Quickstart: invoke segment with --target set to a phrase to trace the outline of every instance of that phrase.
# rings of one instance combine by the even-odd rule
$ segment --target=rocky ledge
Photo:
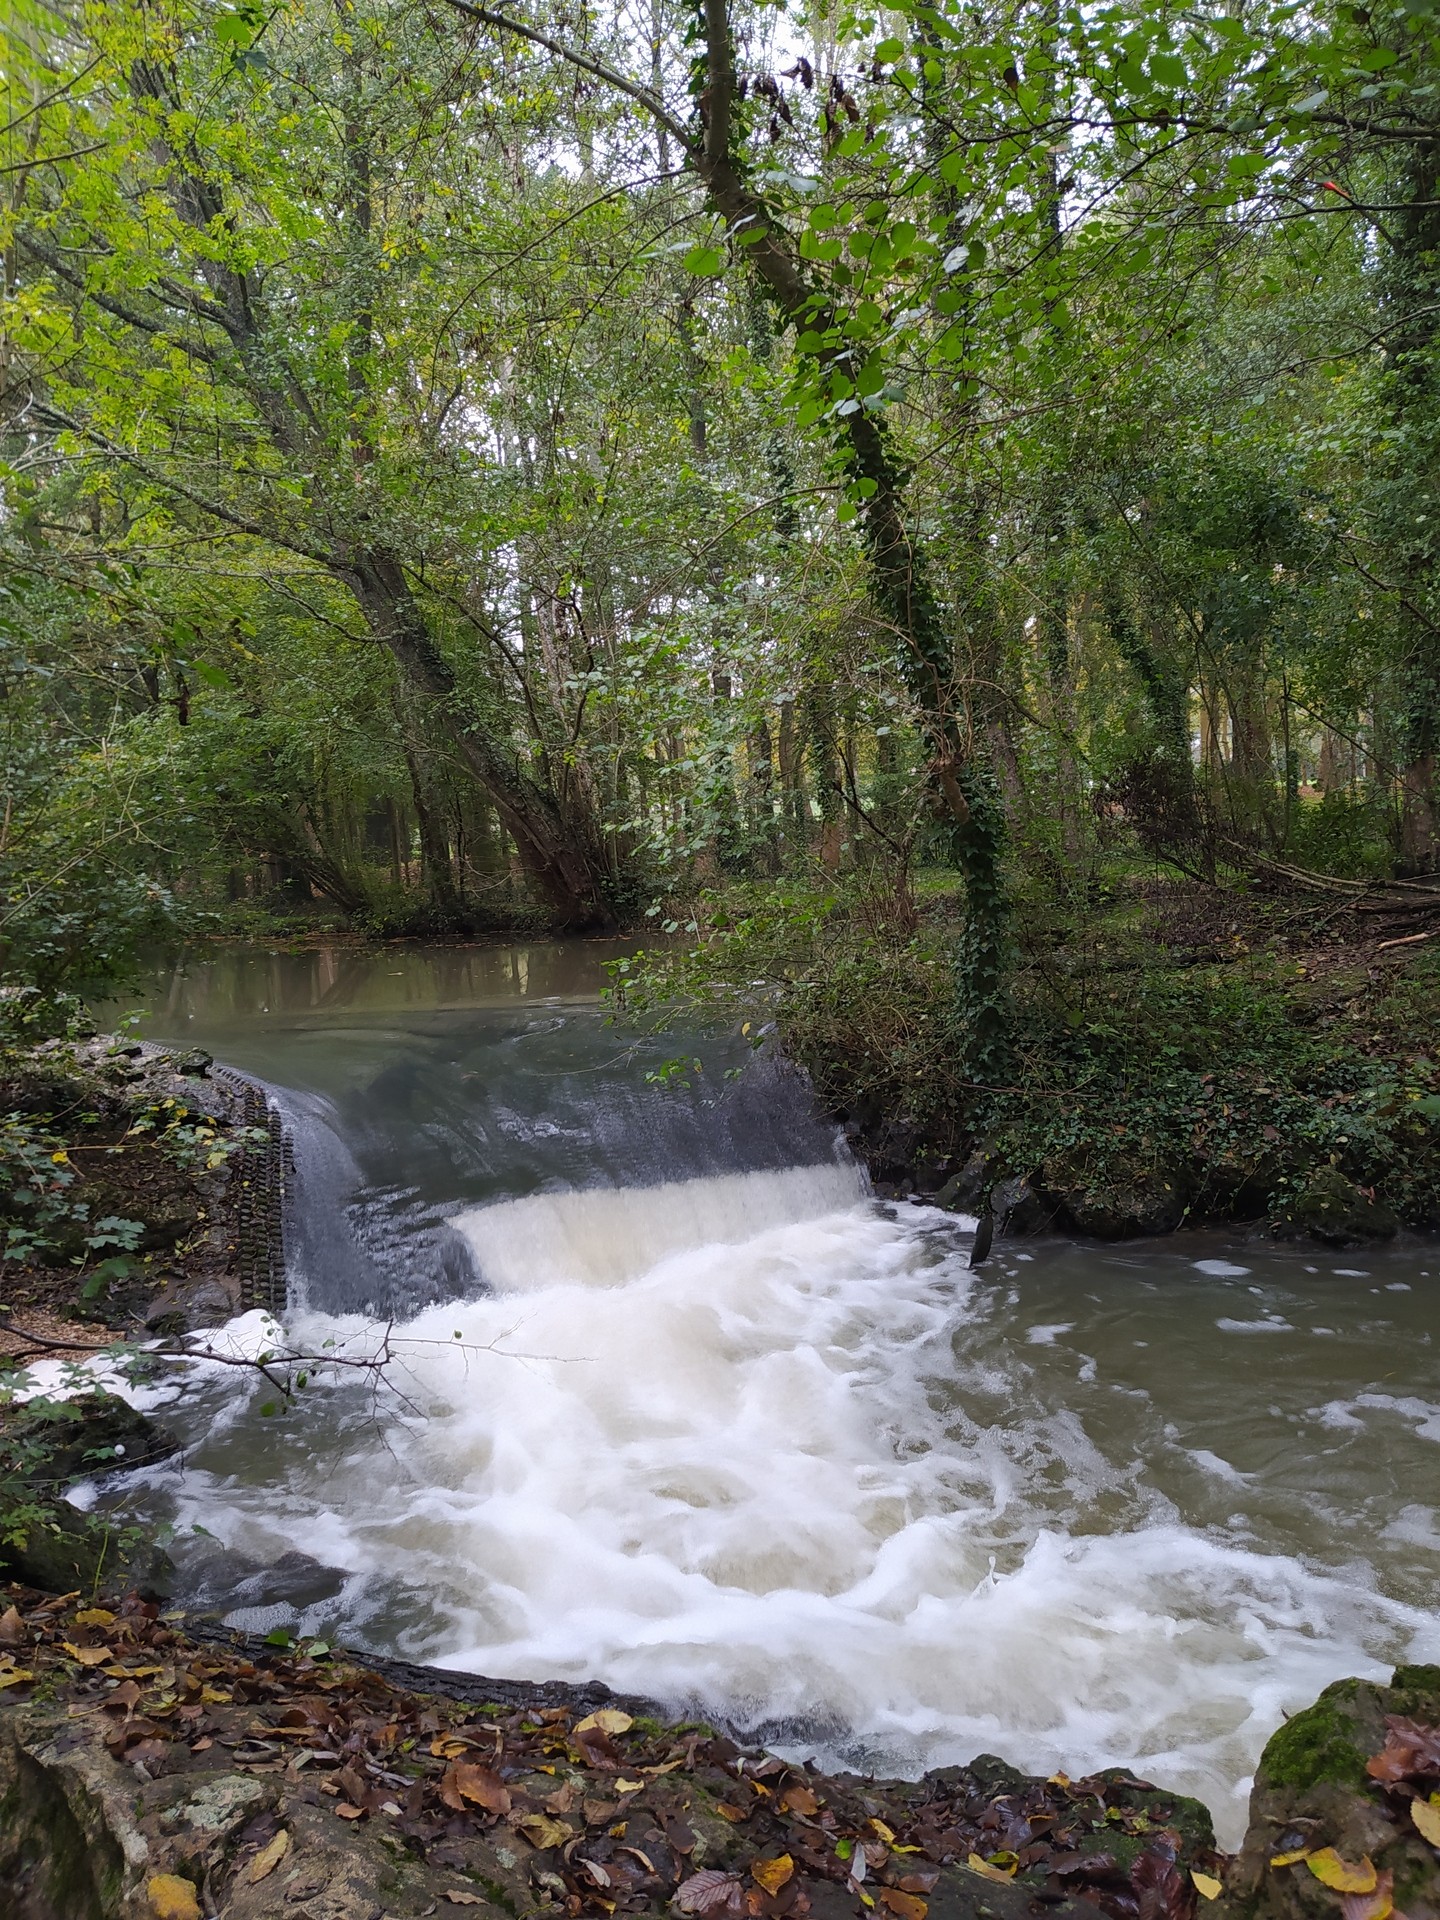
[[[408,1685],[326,1647],[286,1648],[188,1636],[181,1621],[132,1596],[111,1610],[17,1588],[0,1592],[0,1874],[9,1920],[403,1920],[467,1907],[520,1920],[667,1912],[711,1920],[1030,1920],[1392,1920],[1437,1920],[1440,1870],[1432,1797],[1440,1783],[1440,1669],[1402,1669],[1391,1688],[1344,1681],[1280,1731],[1265,1753],[1242,1852],[1217,1854],[1205,1809],[1118,1770],[1082,1779],[1034,1779],[988,1756],[910,1783],[821,1774],[593,1687],[568,1690],[407,1670]]]

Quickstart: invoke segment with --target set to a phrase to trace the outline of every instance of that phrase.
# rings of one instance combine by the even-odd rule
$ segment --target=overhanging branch
[[[446,4],[467,18],[529,41],[620,91],[645,109],[692,158],[698,153],[699,147],[691,131],[668,111],[663,102],[652,90],[546,33],[501,13],[465,0],[446,0]]]

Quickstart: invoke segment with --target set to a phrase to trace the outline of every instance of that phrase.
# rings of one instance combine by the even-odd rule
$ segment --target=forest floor
[[[319,1644],[276,1644],[194,1627],[134,1593],[111,1603],[0,1587],[0,1877],[18,1920],[274,1920],[399,1920],[469,1907],[512,1920],[668,1912],[714,1920],[1152,1920],[1385,1920],[1403,1897],[1410,1920],[1433,1920],[1440,1880],[1440,1668],[1398,1669],[1391,1686],[1341,1681],[1276,1734],[1260,1763],[1250,1831],[1238,1856],[1216,1852],[1205,1808],[1116,1768],[1083,1778],[1027,1776],[990,1755],[909,1782],[823,1773],[599,1688],[493,1681],[368,1661]]]
[[[455,1694],[414,1689],[317,1643],[303,1648],[188,1635],[178,1618],[133,1595],[109,1608],[11,1586],[0,1602],[0,1882],[34,1893],[77,1863],[57,1859],[52,1802],[80,1777],[138,1900],[143,1886],[159,1914],[296,1915],[298,1920],[415,1915],[461,1906],[573,1916],[674,1909],[709,1920],[865,1920],[1010,1920],[1040,1910],[1064,1920],[1194,1920],[1196,1871],[1213,1887],[1229,1861],[1215,1852],[1205,1809],[1117,1770],[1082,1780],[1030,1778],[990,1757],[910,1783],[831,1775],[741,1746],[703,1724],[669,1724],[643,1702],[617,1700],[604,1690],[451,1679]],[[37,1754],[55,1786],[47,1796],[15,1754]],[[87,1870],[101,1878],[106,1833],[90,1832]]]

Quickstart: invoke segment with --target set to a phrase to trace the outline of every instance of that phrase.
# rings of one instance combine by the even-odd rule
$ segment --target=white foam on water
[[[913,1773],[990,1751],[1041,1772],[1122,1764],[1209,1801],[1226,1842],[1241,1832],[1248,1778],[1268,1733],[1339,1674],[1381,1675],[1394,1660],[1440,1656],[1440,1626],[1364,1582],[1188,1525],[1164,1498],[1137,1496],[1135,1462],[1108,1459],[1074,1410],[999,1418],[966,1411],[1046,1353],[1017,1342],[967,1376],[962,1366],[979,1296],[947,1217],[917,1207],[898,1220],[862,1200],[859,1175],[829,1166],[624,1192],[550,1195],[465,1214],[459,1221],[495,1291],[428,1310],[390,1334],[399,1362],[381,1417],[350,1405],[302,1469],[185,1479],[179,1515],[266,1561],[293,1547],[352,1572],[355,1594],[400,1585],[426,1596],[423,1629],[393,1635],[401,1652],[494,1676],[587,1678],[743,1723],[822,1761]],[[375,1327],[301,1314],[289,1329],[296,1343],[374,1345]],[[1196,1460],[1211,1476],[1242,1477],[1213,1455]],[[1065,1479],[1070,1520],[1056,1521],[1056,1477]]]
[[[527,1291],[559,1284],[620,1285],[653,1268],[661,1259],[683,1249],[747,1241],[762,1230],[854,1204],[864,1193],[863,1177],[855,1165],[832,1163],[768,1172],[726,1175],[666,1183],[646,1189],[601,1188],[560,1194],[546,1193],[469,1210],[452,1221],[468,1242],[481,1273],[492,1286],[508,1291]]]

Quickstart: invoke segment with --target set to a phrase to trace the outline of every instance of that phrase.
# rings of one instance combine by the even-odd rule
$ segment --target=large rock
[[[1207,1920],[1347,1920],[1341,1894],[1315,1875],[1306,1856],[1331,1848],[1350,1865],[1374,1864],[1379,1896],[1373,1920],[1383,1920],[1385,1876],[1390,1876],[1395,1920],[1436,1920],[1440,1913],[1440,1851],[1422,1839],[1410,1813],[1412,1795],[1424,1802],[1440,1785],[1440,1747],[1435,1772],[1385,1784],[1369,1776],[1367,1763],[1385,1748],[1394,1718],[1434,1729],[1440,1742],[1440,1666],[1397,1668],[1389,1687],[1352,1678],[1335,1683],[1309,1708],[1291,1718],[1269,1741],[1257,1770],[1246,1839],[1226,1877],[1223,1897],[1207,1909]]]
[[[1268,1222],[1269,1231],[1279,1238],[1309,1237],[1336,1248],[1388,1240],[1399,1230],[1400,1220],[1385,1202],[1355,1184],[1336,1167],[1317,1169],[1302,1185],[1277,1197]]]
[[[1046,1161],[1038,1184],[1061,1211],[1067,1224],[1082,1235],[1111,1240],[1169,1233],[1179,1225],[1186,1211],[1187,1194],[1180,1176],[1163,1167],[1146,1163],[1140,1156],[1123,1165],[1098,1165],[1088,1155],[1055,1155]]]
[[[153,1592],[167,1592],[173,1567],[162,1550],[125,1528],[112,1526],[103,1514],[84,1513],[66,1501],[66,1491],[79,1481],[147,1464],[175,1452],[179,1443],[169,1431],[113,1394],[93,1391],[66,1402],[28,1402],[0,1413],[0,1499],[13,1509],[21,1501],[35,1509],[34,1516],[0,1552],[0,1570],[8,1577],[45,1591],[64,1592],[100,1584],[131,1585]]]

